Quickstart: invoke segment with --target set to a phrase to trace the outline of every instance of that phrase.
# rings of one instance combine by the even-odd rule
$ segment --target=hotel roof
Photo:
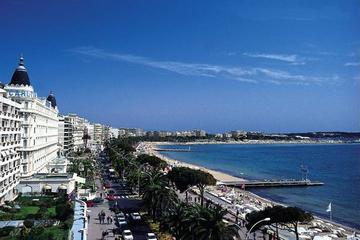
[[[19,60],[19,65],[14,72],[9,85],[16,85],[31,86],[30,81],[28,76],[27,71],[24,65],[24,58],[21,56]]]

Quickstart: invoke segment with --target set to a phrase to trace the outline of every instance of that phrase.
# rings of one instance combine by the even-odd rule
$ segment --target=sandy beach
[[[154,149],[156,149],[158,145],[163,144],[163,143],[152,142],[150,143],[143,143],[145,144],[142,148],[145,153],[147,154],[156,156],[165,161],[170,165],[172,166],[176,166],[187,167],[194,169],[199,169],[203,171],[207,172],[213,175],[216,180],[221,182],[228,181],[248,181],[245,179],[237,177],[221,172],[213,170],[208,169],[203,167],[192,164],[181,162],[178,161],[167,157],[161,154],[157,151]]]

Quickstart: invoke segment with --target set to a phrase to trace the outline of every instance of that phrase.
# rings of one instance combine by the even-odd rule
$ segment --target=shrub
[[[15,229],[15,227],[11,226],[5,226],[7,227],[0,228],[0,238],[3,237],[5,237],[9,235],[11,231]]]
[[[64,221],[68,219],[71,214],[72,216],[73,212],[73,211],[71,203],[68,202],[64,204],[58,204],[55,209],[56,211],[56,218],[62,221]]]
[[[23,223],[26,228],[32,228],[34,224],[34,221],[29,219],[26,219]]]

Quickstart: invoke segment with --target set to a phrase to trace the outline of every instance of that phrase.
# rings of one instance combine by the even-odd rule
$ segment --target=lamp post
[[[272,218],[269,217],[265,218],[255,223],[250,229],[247,233],[246,236],[245,240],[247,240],[250,234],[252,229],[257,225],[262,222],[267,222],[271,220],[271,219]]]

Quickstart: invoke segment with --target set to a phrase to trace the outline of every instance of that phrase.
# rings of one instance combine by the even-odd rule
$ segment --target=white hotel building
[[[21,161],[21,177],[29,177],[36,173],[44,171],[47,164],[57,158],[58,154],[58,132],[59,122],[58,111],[54,95],[50,93],[47,99],[43,98],[38,98],[36,93],[31,85],[22,57],[21,56],[19,64],[15,71],[9,84],[5,86],[5,89],[8,93],[8,97],[20,104],[20,117],[22,118],[21,129],[21,134],[22,138],[19,150]]]
[[[20,176],[20,156],[17,150],[20,147],[21,133],[20,127],[21,121],[19,113],[20,108],[20,104],[17,103],[6,97],[6,91],[2,88],[5,86],[1,85],[0,88],[0,133],[1,137],[0,152],[0,206],[6,201],[10,201],[14,199],[17,195],[16,186],[19,182]]]

